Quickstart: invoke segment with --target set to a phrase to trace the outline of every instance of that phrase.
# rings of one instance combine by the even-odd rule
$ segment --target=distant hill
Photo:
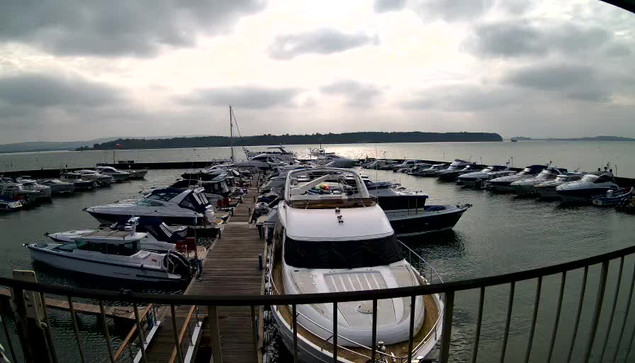
[[[110,141],[117,138],[103,138],[86,141],[58,142],[27,142],[7,144],[0,145],[0,153],[28,152],[39,151],[71,150],[83,147],[91,146],[97,143],[101,143]]]
[[[234,139],[234,146],[238,146],[310,144],[379,143],[424,142],[463,142],[502,141],[502,137],[496,133],[463,132],[453,133],[396,132],[355,132],[353,133],[326,134],[284,135],[273,135],[269,134],[243,137]],[[99,150],[118,149],[144,149],[167,148],[206,147],[230,146],[230,138],[223,136],[208,136],[204,137],[184,137],[160,139],[142,139],[134,138],[116,140],[93,145],[93,149]]]

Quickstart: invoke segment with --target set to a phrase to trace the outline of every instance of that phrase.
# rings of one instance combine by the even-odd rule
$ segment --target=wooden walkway
[[[243,203],[238,206],[222,232],[221,237],[214,242],[203,263],[203,274],[201,279],[192,281],[184,294],[197,295],[257,295],[261,293],[263,271],[259,269],[259,255],[264,254],[265,242],[259,238],[256,227],[248,224],[250,208],[253,208],[253,197],[256,193],[256,188],[251,188]],[[223,363],[242,362],[257,362],[256,345],[252,338],[251,307],[218,307],[217,312]],[[162,325],[147,351],[147,362],[177,362],[175,349],[172,317],[168,307],[164,311]],[[190,312],[191,306],[176,307],[176,323],[178,335],[182,335],[187,339],[193,324],[188,327],[184,325]],[[203,333],[209,338],[209,323],[206,319]],[[198,312],[206,316],[208,311],[206,306],[200,306]],[[186,354],[187,345],[182,345],[182,355]]]
[[[135,320],[133,307],[104,306],[104,314],[109,317],[134,321]],[[100,315],[101,311],[99,305],[85,303],[73,302],[73,307],[76,313],[81,313],[93,315]],[[61,310],[70,311],[68,300],[54,299],[55,298],[46,297],[46,305],[48,308]],[[0,288],[0,298],[11,299],[11,293],[10,289],[4,288]],[[143,312],[144,309],[140,309],[140,313]]]

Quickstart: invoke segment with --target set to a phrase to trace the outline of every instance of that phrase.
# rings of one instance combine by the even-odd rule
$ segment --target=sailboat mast
[[[231,159],[232,164],[234,162],[234,158],[233,139],[233,113],[231,105],[230,107],[229,105],[230,123],[230,139]]]

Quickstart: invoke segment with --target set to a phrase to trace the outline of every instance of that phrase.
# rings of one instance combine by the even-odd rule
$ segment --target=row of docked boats
[[[109,166],[98,166],[94,169],[85,169],[60,173],[60,177],[56,178],[35,180],[28,176],[23,176],[14,178],[8,177],[0,177],[0,211],[16,211],[26,207],[36,205],[44,201],[49,201],[53,196],[72,194],[76,191],[84,191],[111,185],[112,183],[135,179],[143,179],[148,170],[137,170],[121,171]]]
[[[617,205],[632,198],[633,188],[621,188],[616,184],[614,176],[609,166],[593,172],[570,171],[550,165],[528,165],[520,171],[514,171],[506,165],[495,165],[485,166],[459,159],[449,164],[430,164],[415,160],[407,160],[402,163],[393,165],[393,171],[416,176],[435,177],[442,181],[456,182],[467,187],[488,189],[496,192],[507,193],[514,193],[525,196],[538,196],[544,199],[560,199],[564,202],[571,203],[591,203],[602,206],[608,206]]]
[[[50,233],[46,234],[47,241],[27,245],[33,260],[59,269],[91,275],[139,282],[168,283],[181,283],[189,281],[197,272],[196,252],[190,257],[189,250],[197,251],[197,241],[192,235],[215,237],[224,219],[218,217],[215,209],[222,209],[229,197],[242,197],[242,188],[234,186],[249,178],[238,172],[241,181],[237,182],[232,169],[216,168],[221,171],[208,183],[200,178],[198,183],[183,183],[179,181],[167,187],[152,189],[139,198],[125,200],[110,204],[89,207],[84,209],[101,223],[98,227]],[[213,205],[207,197],[213,196],[222,203]],[[190,175],[183,174],[184,179]]]

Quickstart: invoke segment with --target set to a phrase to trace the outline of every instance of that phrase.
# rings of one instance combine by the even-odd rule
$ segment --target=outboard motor
[[[163,262],[169,272],[173,274],[180,275],[182,279],[189,281],[196,271],[195,266],[186,258],[181,254],[177,252],[173,251],[169,251],[165,256]]]

